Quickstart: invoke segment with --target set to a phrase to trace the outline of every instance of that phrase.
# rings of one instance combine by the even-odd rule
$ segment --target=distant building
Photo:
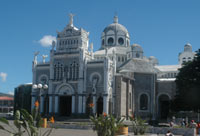
[[[0,93],[0,113],[7,113],[11,111],[13,111],[13,107],[14,101],[13,95],[6,94],[2,93]]]
[[[23,84],[18,86],[18,87],[15,88],[14,97],[14,111],[21,109],[25,109],[29,112],[31,112],[31,97],[32,83],[26,83],[28,84]]]

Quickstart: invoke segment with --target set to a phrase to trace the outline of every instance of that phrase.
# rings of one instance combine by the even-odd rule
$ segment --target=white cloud
[[[53,40],[56,41],[56,37],[50,35],[46,35],[44,36],[43,37],[43,38],[39,40],[39,43],[44,47],[48,47],[52,45],[52,42]]]
[[[9,91],[8,94],[13,95],[14,95],[14,92],[13,91]]]
[[[1,72],[0,71],[0,76],[3,82],[4,81],[5,82],[7,77],[7,73]]]

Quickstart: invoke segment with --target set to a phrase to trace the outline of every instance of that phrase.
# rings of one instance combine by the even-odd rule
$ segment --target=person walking
[[[172,134],[170,130],[169,129],[165,135],[166,136],[174,136],[173,133]]]

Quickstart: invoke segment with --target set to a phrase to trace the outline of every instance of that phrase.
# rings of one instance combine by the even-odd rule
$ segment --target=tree
[[[194,57],[193,61],[185,63],[182,68],[179,69],[179,73],[176,78],[176,85],[177,93],[175,99],[172,103],[172,109],[177,110],[175,111],[182,110],[196,110],[200,109],[200,48],[196,53],[195,57]]]

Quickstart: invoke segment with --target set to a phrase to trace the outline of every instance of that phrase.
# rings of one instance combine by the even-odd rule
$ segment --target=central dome
[[[102,38],[102,45],[101,43],[102,48],[104,48],[116,46],[122,46],[126,47],[129,46],[130,42],[129,34],[127,29],[122,25],[118,23],[118,17],[116,16],[114,17],[114,21],[113,23],[109,25],[103,30],[101,40]]]
[[[104,31],[102,32],[106,33],[111,30],[114,31],[121,31],[127,34],[128,34],[128,30],[122,25],[118,23],[113,23],[109,25],[104,29]]]

